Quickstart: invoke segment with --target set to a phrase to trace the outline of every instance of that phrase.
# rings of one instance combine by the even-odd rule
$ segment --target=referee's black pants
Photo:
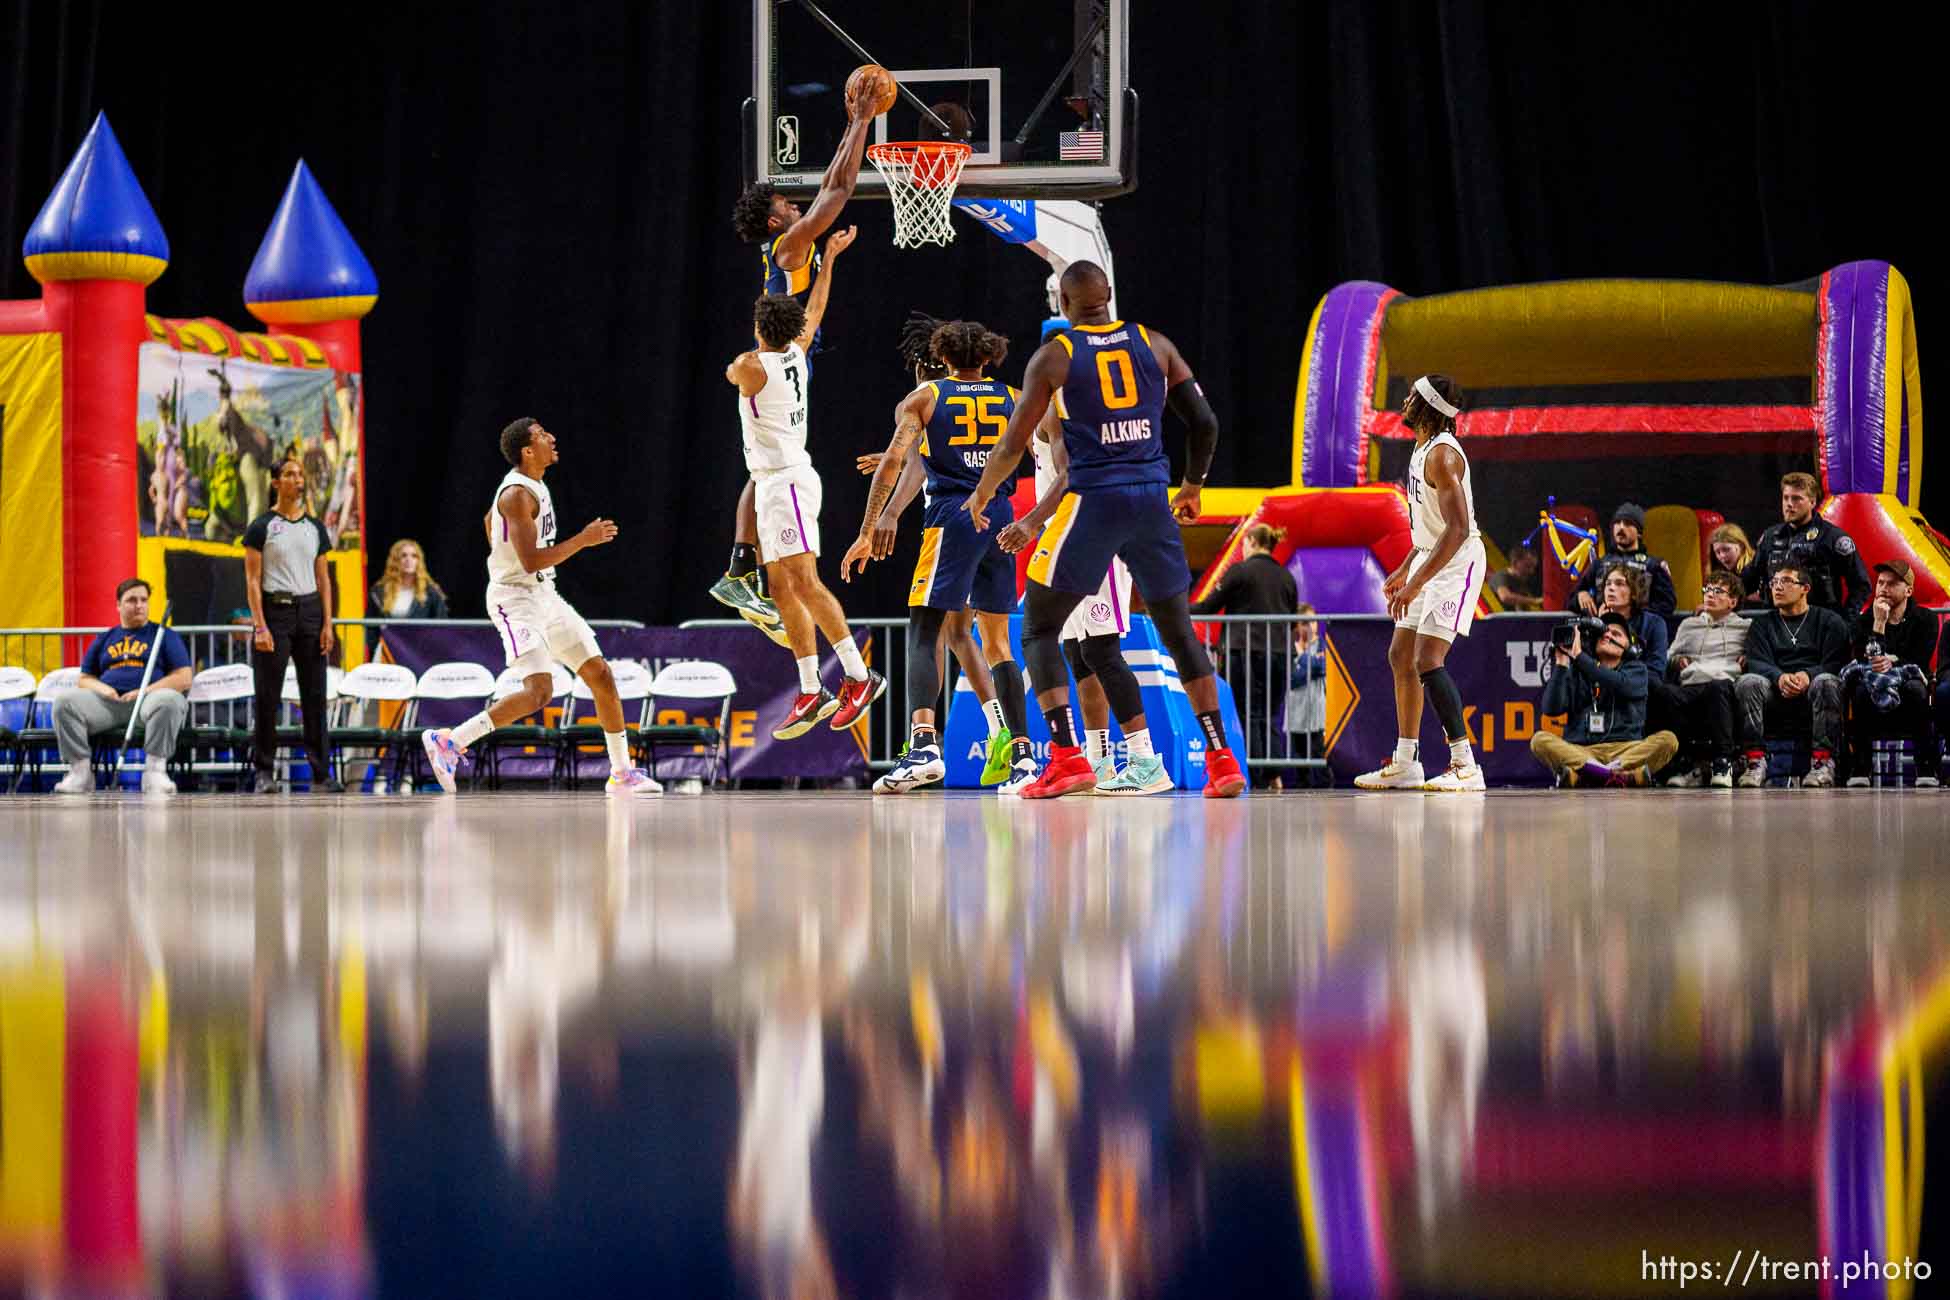
[[[267,652],[253,648],[254,696],[254,760],[261,777],[275,771],[277,719],[287,662],[295,663],[304,742],[310,756],[314,783],[330,779],[329,753],[326,741],[326,660],[319,643],[324,624],[324,606],[318,593],[290,598],[266,592],[263,597],[264,618],[274,641],[274,650]]]

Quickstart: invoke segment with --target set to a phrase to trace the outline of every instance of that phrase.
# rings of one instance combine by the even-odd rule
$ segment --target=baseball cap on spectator
[[[1631,523],[1642,535],[1645,531],[1646,517],[1644,509],[1637,504],[1629,501],[1620,504],[1614,512],[1611,522],[1615,523],[1621,520]]]
[[[1900,559],[1889,559],[1878,563],[1873,567],[1877,571],[1886,571],[1903,583],[1913,585],[1912,567],[1906,562]]]

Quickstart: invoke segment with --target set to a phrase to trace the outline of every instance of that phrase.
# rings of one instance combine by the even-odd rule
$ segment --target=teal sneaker
[[[1131,760],[1123,770],[1107,781],[1101,778],[1096,788],[1098,794],[1108,796],[1126,796],[1145,795],[1169,792],[1174,788],[1174,782],[1166,770],[1160,757],[1154,754],[1143,758]]]
[[[1099,787],[1110,782],[1115,779],[1117,772],[1115,759],[1108,755],[1095,763],[1093,767],[1098,783],[1098,787],[1094,787],[1086,793],[1094,795],[1102,792]]]
[[[750,578],[725,574],[708,591],[712,597],[754,623],[763,627],[776,626],[780,620],[776,605],[758,593]]]
[[[980,779],[980,785],[987,786],[999,784],[1010,777],[1013,763],[1013,749],[1011,732],[1005,727],[990,738]]]

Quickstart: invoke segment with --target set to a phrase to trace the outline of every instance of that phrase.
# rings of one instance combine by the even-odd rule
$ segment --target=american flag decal
[[[1103,158],[1104,146],[1104,132],[1098,128],[1062,132],[1059,138],[1059,160],[1080,160],[1099,161]]]

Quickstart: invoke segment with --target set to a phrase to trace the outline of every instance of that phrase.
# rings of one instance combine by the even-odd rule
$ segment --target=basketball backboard
[[[746,179],[772,183],[793,199],[814,195],[845,127],[843,88],[853,67],[875,61],[895,73],[903,90],[894,107],[875,121],[870,141],[962,139],[973,147],[957,193],[971,198],[1104,198],[1128,192],[1136,185],[1137,100],[1127,83],[1128,0],[983,0],[982,4],[910,10],[898,20],[884,4],[863,15],[857,0],[753,0],[753,94],[743,108]],[[861,174],[855,194],[884,198],[885,182],[868,166]]]

